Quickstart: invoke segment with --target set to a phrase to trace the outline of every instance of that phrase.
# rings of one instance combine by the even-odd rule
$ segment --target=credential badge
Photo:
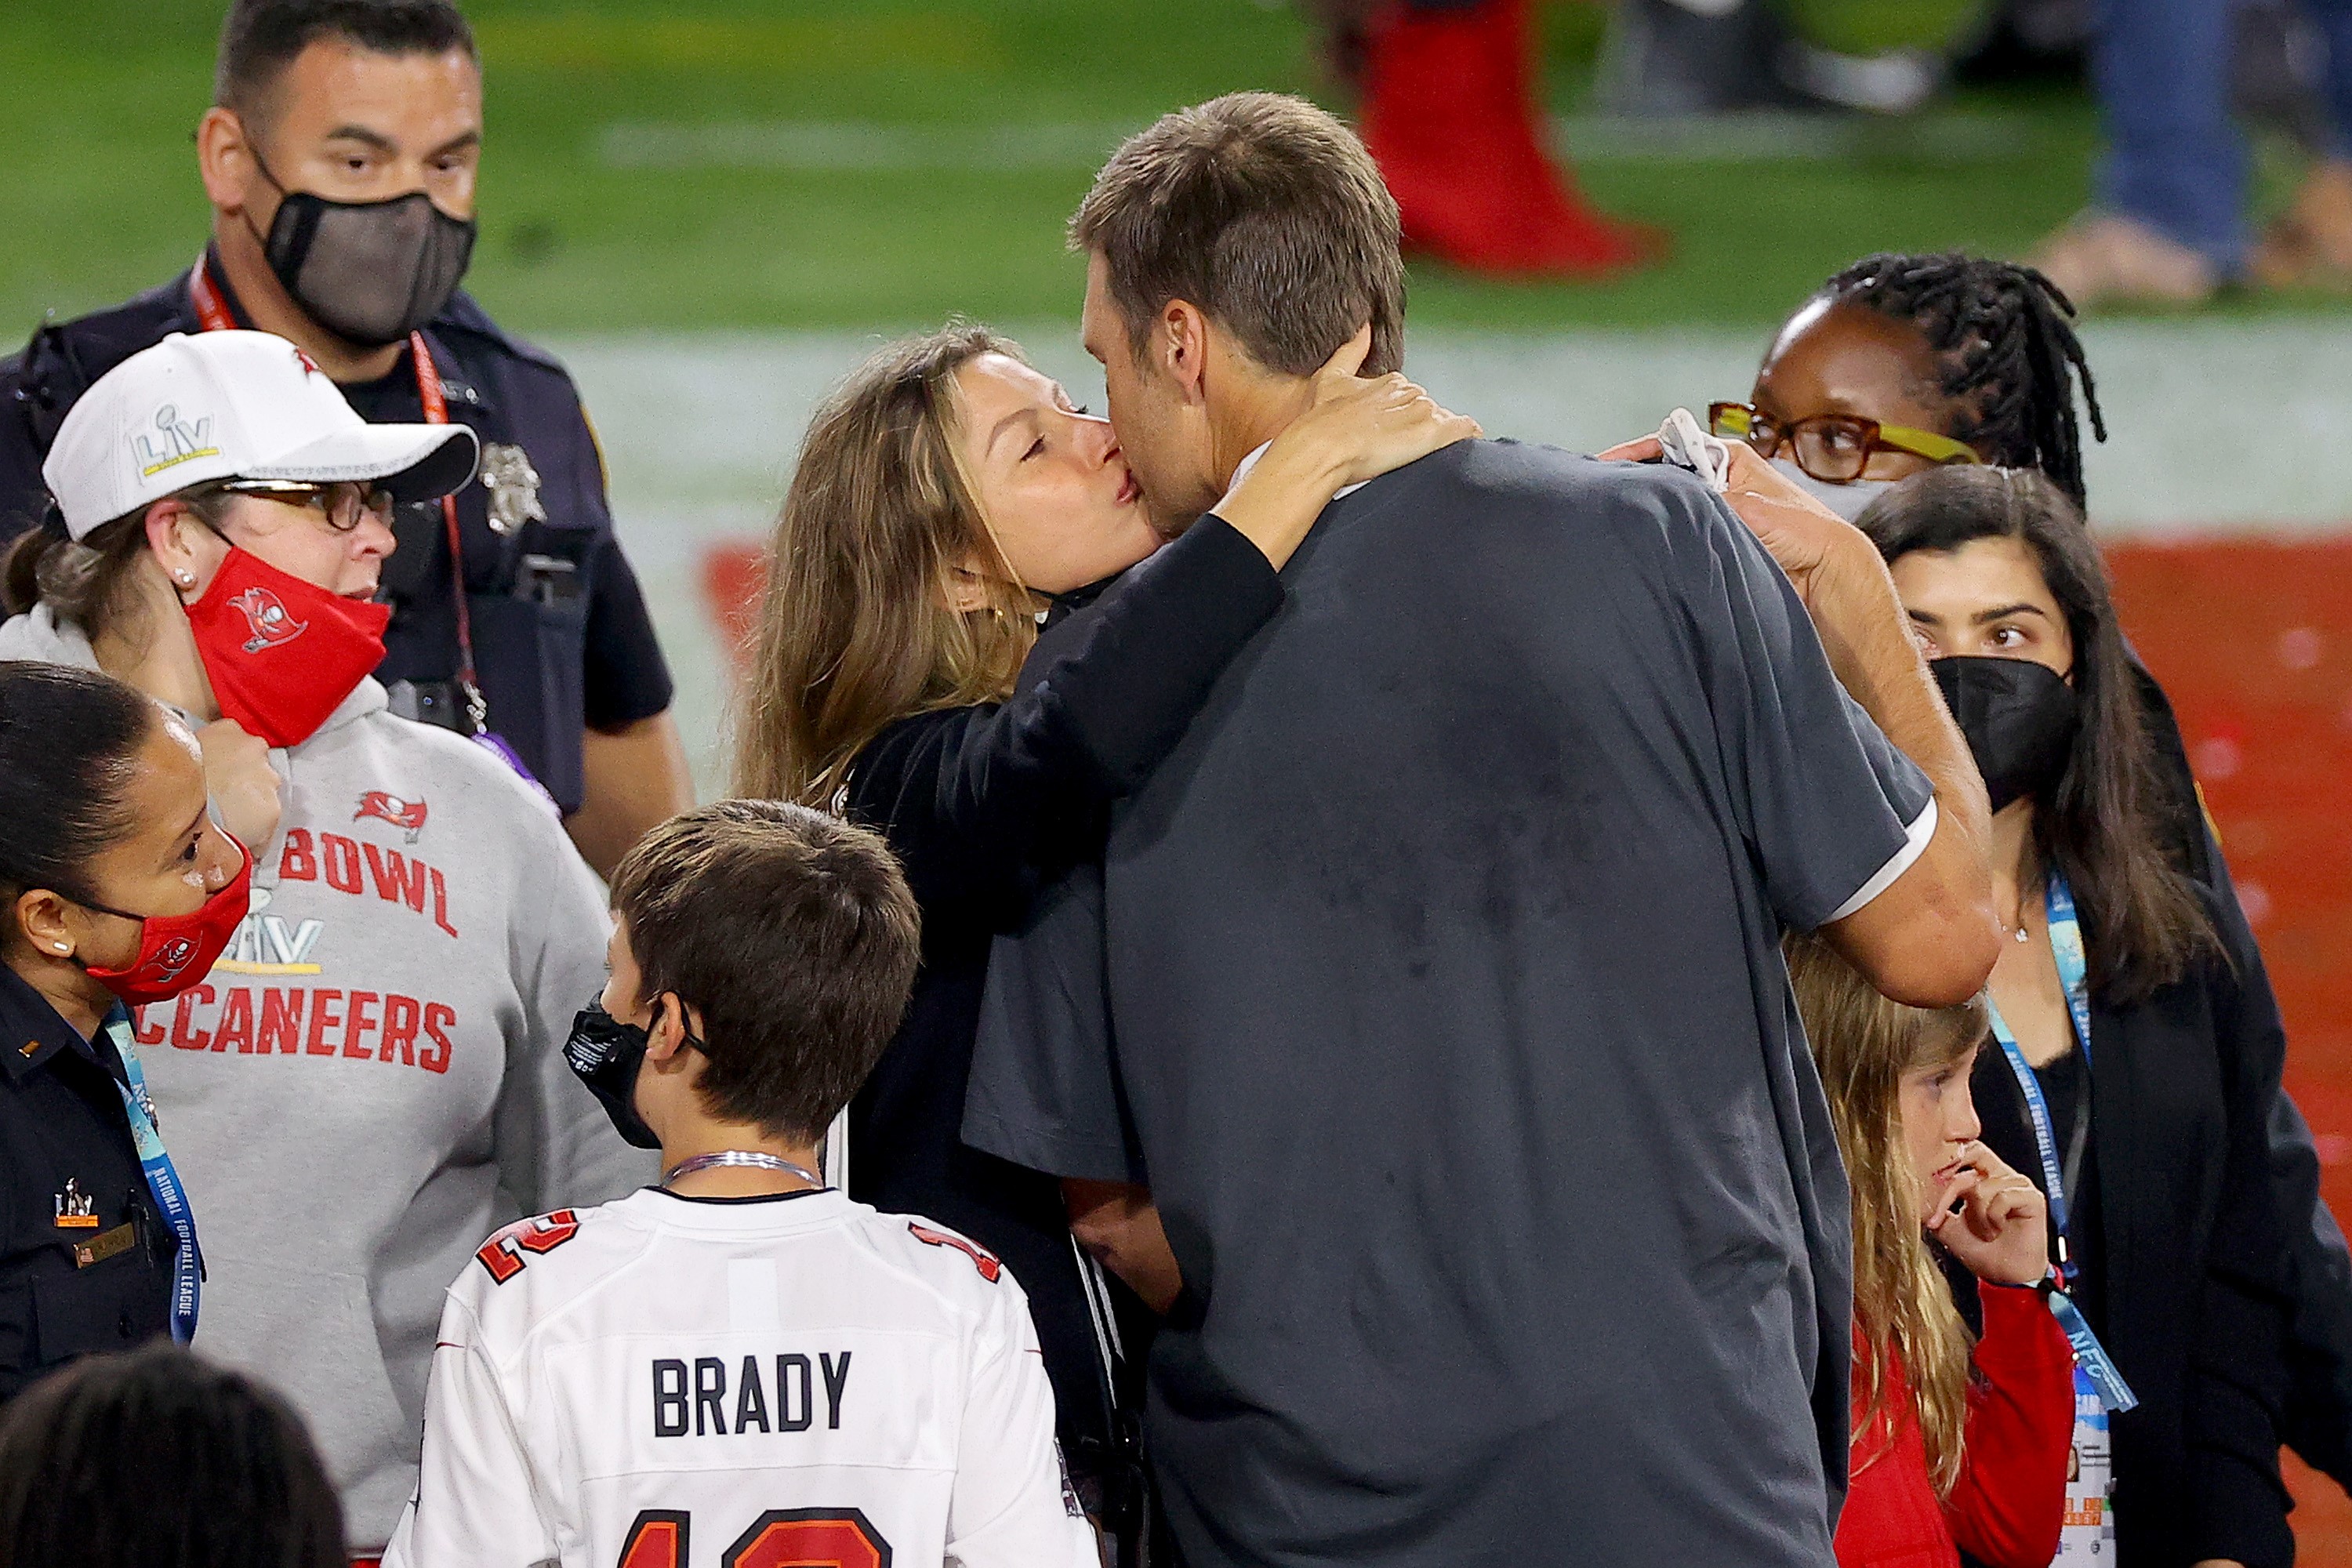
[[[482,447],[480,479],[490,495],[487,520],[491,530],[502,538],[512,534],[530,521],[548,521],[548,515],[540,500],[541,479],[524,450],[519,445],[490,443]]]

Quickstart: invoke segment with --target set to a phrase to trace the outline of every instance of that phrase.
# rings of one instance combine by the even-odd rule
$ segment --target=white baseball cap
[[[463,424],[370,425],[305,353],[288,340],[256,331],[225,331],[171,336],[124,361],[91,385],[67,415],[43,468],[44,477],[75,541],[111,521],[211,480],[231,478],[328,483],[372,483],[402,502],[436,499],[464,486],[475,473],[479,443]]]

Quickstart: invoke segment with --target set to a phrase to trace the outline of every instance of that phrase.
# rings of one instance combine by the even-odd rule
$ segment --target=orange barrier
[[[2116,546],[2108,552],[2126,626],[2143,658],[2174,699],[2191,755],[2269,966],[2291,1039],[2286,1082],[2316,1134],[2327,1198],[2338,1216],[2352,1215],[2352,541]],[[2300,1562],[2307,1568],[2352,1568],[2352,1502],[2335,1483],[2289,1458]]]

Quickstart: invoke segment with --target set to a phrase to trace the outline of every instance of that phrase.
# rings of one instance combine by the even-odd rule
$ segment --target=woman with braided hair
[[[1864,258],[1831,278],[1780,329],[1759,370],[1748,405],[1715,405],[1717,433],[1747,438],[1831,509],[1851,520],[1894,482],[1932,467],[1958,461],[2039,469],[2080,507],[2085,501],[2076,384],[2097,438],[2106,432],[2067,298],[2032,268],[1956,253],[1920,255],[1882,253]]]
[[[1901,479],[1944,465],[1980,463],[2039,470],[2080,510],[2086,506],[2081,413],[2102,441],[2105,428],[2068,296],[2033,268],[1958,253],[1866,256],[1829,279],[1774,335],[1747,404],[1714,405],[1717,433],[1745,437],[1831,508],[1852,519]],[[2290,1446],[2310,1464],[2352,1488],[2352,1265],[2341,1232],[2320,1201],[2317,1156],[2303,1116],[2282,1092],[2269,1114],[2272,1176],[2296,1256],[2297,1297],[2288,1343],[2292,1391],[2281,1427]],[[2178,868],[2211,891],[2224,935],[2259,968],[2261,958],[2201,805],[2172,707],[2162,689],[2135,657],[2128,659],[2153,765],[2158,832]],[[2265,1011],[2264,1028],[2283,1034],[2265,974],[2248,973],[2246,991]]]

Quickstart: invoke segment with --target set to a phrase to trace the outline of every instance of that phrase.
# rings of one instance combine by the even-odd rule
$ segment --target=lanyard
[[[464,698],[471,733],[478,735],[487,730],[487,704],[478,683],[471,638],[460,531],[455,494],[442,497],[441,505],[452,573],[459,661],[457,682]],[[411,331],[409,344],[425,424],[442,426],[450,423],[445,388],[421,331]],[[235,330],[237,324],[209,274],[206,261],[200,257],[189,278],[190,297],[205,331]]]
[[[2069,1247],[2066,1179],[2048,1105],[2037,1077],[1988,991],[1987,1003],[1992,1032],[2025,1100],[2042,1169],[2051,1220],[2059,1238],[2062,1280],[2070,1284],[2079,1270]],[[2046,905],[2050,941],[2083,1063],[2083,1085],[2078,1104],[2077,1130],[2087,1126],[2091,1086],[2091,1026],[2086,959],[2076,907],[2064,878],[2053,870],[2047,879]],[[2138,1402],[2075,1303],[2060,1289],[2046,1298],[2075,1352],[2077,1367],[2109,1414],[2129,1410]]]
[[[2063,877],[2053,871],[2047,879],[2046,903],[2050,941],[2084,1066],[2083,1104],[2087,1108],[2092,1056],[2086,957],[2074,903]],[[2052,1221],[2060,1237],[2063,1265],[2070,1279],[2075,1270],[2065,1256],[2069,1217],[2064,1172],[2049,1109],[2036,1073],[2026,1060],[2012,1032],[1987,994],[1991,1029],[2025,1100],[2045,1178]]]
[[[122,1062],[128,1083],[116,1083],[124,1105],[145,1179],[163,1220],[171,1226],[179,1243],[174,1263],[171,1330],[174,1343],[186,1344],[194,1338],[197,1321],[202,1267],[192,1208],[161,1136],[154,1116],[127,1009],[118,1005],[102,1025]]]

